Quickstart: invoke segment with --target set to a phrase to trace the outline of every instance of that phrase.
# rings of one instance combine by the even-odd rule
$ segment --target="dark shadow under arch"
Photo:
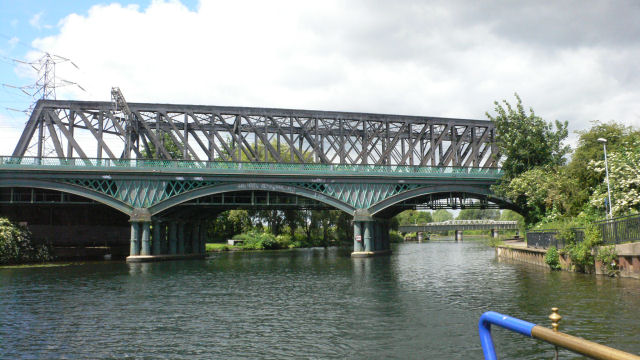
[[[304,197],[324,203],[337,209],[345,212],[350,215],[353,215],[356,209],[345,203],[333,198],[317,192],[294,186],[265,183],[233,183],[227,184],[209,186],[186,192],[163,201],[149,208],[151,215],[155,215],[172,207],[190,200],[205,196],[229,192],[253,190],[258,190],[284,193]]]
[[[2,179],[0,182],[0,187],[19,187],[36,188],[52,190],[68,193],[86,198],[108,206],[117,210],[129,216],[132,214],[133,208],[121,202],[106,195],[74,185],[56,182],[36,180],[26,179]]]
[[[467,194],[471,197],[485,198],[489,201],[499,205],[503,208],[513,210],[519,213],[522,211],[517,206],[508,200],[496,196],[489,188],[485,187],[469,185],[438,185],[434,186],[423,187],[404,192],[379,202],[370,207],[368,210],[371,215],[380,215],[385,212],[388,218],[396,214],[391,215],[391,209],[395,205],[403,201],[427,195],[434,194],[462,193]]]

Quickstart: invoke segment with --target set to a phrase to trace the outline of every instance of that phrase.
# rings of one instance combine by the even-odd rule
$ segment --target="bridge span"
[[[125,112],[108,102],[93,102],[41,100],[35,107],[12,155],[0,157],[0,202],[3,213],[17,220],[15,206],[22,203],[14,196],[31,192],[31,204],[45,204],[50,207],[77,202],[79,198],[91,203],[104,205],[125,216],[130,223],[130,257],[139,257],[204,253],[205,235],[201,230],[205,221],[221,210],[245,206],[282,207],[329,207],[341,210],[353,216],[354,256],[383,253],[389,250],[389,219],[403,210],[413,208],[514,208],[512,203],[493,194],[491,187],[503,175],[497,164],[494,125],[488,121],[358,113],[185,105],[169,105],[129,103]],[[41,202],[47,193],[57,201]]]
[[[428,233],[444,231],[455,231],[455,238],[458,242],[462,240],[462,232],[465,230],[490,230],[492,237],[498,237],[498,230],[519,230],[517,221],[499,221],[487,219],[482,220],[452,220],[441,222],[435,222],[423,224],[409,225],[400,225],[398,229],[399,232],[404,233],[417,232]]]

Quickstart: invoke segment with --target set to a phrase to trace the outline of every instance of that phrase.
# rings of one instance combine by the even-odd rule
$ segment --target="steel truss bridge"
[[[31,191],[31,203],[46,198],[33,192],[59,192],[63,195],[48,195],[51,203],[64,203],[71,195],[109,206],[128,216],[131,222],[131,256],[204,252],[204,234],[197,226],[212,214],[201,209],[245,206],[281,208],[336,208],[354,216],[354,253],[369,253],[388,250],[388,219],[407,208],[513,208],[513,204],[494,195],[489,187],[503,175],[497,166],[498,157],[494,125],[487,121],[358,113],[233,107],[128,103],[94,102],[41,100],[35,107],[12,155],[0,157],[0,204],[18,203]],[[186,221],[194,231],[184,235]]]

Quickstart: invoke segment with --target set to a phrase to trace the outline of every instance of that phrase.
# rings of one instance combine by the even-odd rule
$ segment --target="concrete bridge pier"
[[[169,222],[169,255],[173,255],[177,254],[177,221],[173,220]]]
[[[130,235],[131,233],[130,242],[130,256],[135,256],[140,255],[140,230],[139,223],[135,222],[131,222],[131,230]]]
[[[185,254],[185,222],[181,221],[178,224],[178,228],[177,243],[178,241],[177,249],[177,253],[181,255]]]
[[[152,219],[147,209],[134,209],[131,219],[130,255],[126,259],[127,262],[145,262],[169,260],[189,259],[204,258],[204,245],[201,230],[203,227],[200,222],[196,223],[189,227],[189,254],[186,254],[185,246],[187,242],[185,231],[185,222],[178,222],[174,220],[168,222],[168,230],[166,222],[156,219]]]
[[[351,255],[353,257],[367,257],[390,254],[389,233],[389,227],[388,220],[380,219],[375,218],[367,214],[357,214],[354,217],[354,250]]]
[[[147,256],[151,255],[150,244],[150,228],[151,222],[149,221],[143,221],[145,222],[141,222],[141,246],[140,255],[143,256]]]
[[[202,221],[199,228],[200,229],[199,234],[200,235],[199,242],[199,253],[203,255],[206,255],[206,250],[207,232],[206,225],[205,227],[206,222]]]
[[[152,223],[152,232],[153,230],[152,239],[152,254],[155,255],[160,255],[162,251],[161,246],[161,222],[157,220],[153,220]]]
[[[191,236],[191,253],[195,254],[199,253],[200,249],[200,243],[199,245],[200,237],[200,222],[196,222],[192,224],[191,229],[192,229]]]
[[[491,237],[494,238],[498,238],[499,234],[498,235],[498,230],[496,229],[491,229]]]
[[[463,231],[461,230],[455,230],[455,241],[458,242],[462,242],[463,240]]]

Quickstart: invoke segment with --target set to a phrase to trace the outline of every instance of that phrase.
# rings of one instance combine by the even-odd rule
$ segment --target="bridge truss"
[[[491,188],[501,177],[494,124],[489,121],[359,113],[235,107],[128,103],[116,90],[114,103],[102,102],[42,100],[37,103],[11,156],[0,157],[0,206],[17,206],[21,204],[95,202],[109,206],[129,216],[131,227],[131,255],[185,254],[184,243],[191,237],[190,252],[204,253],[204,219],[217,211],[236,207],[317,209],[336,208],[354,216],[354,253],[388,252],[389,218],[407,208],[429,208],[514,207],[507,200],[496,197]],[[190,236],[184,234],[187,222],[195,224]]]
[[[13,153],[15,157],[29,156],[67,158],[94,158],[117,159],[145,158],[246,162],[434,166],[496,167],[499,156],[495,141],[495,129],[492,122],[476,120],[342,112],[236,107],[129,103],[126,110],[109,102],[42,100],[36,106]]]

